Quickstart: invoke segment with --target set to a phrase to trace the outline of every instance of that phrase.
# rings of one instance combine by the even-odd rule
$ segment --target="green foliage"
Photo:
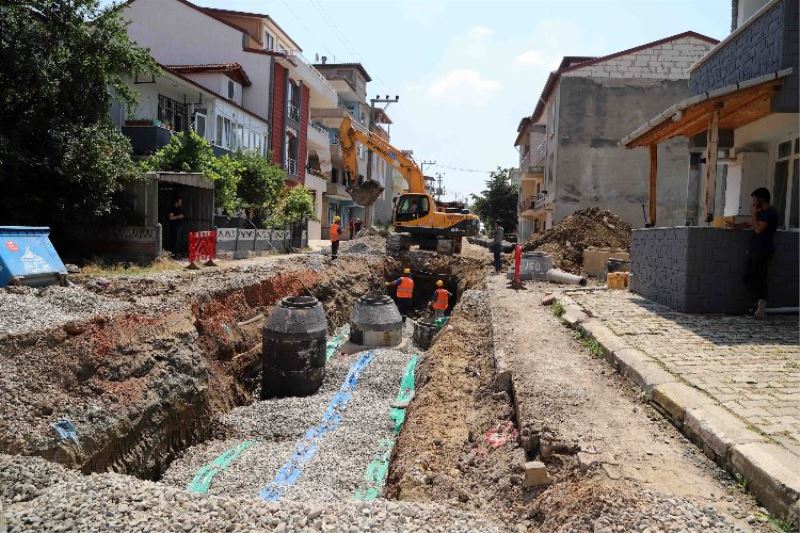
[[[237,194],[243,206],[273,210],[281,199],[284,188],[285,173],[281,167],[273,164],[263,157],[257,155],[238,153],[235,160],[241,165],[240,178],[237,187]]]
[[[278,211],[286,224],[295,224],[301,222],[305,219],[314,217],[314,206],[313,197],[309,189],[304,186],[298,186],[288,190],[279,205]]]
[[[555,302],[553,305],[553,312],[555,316],[560,318],[560,317],[564,315],[565,311],[563,304],[559,302]]]
[[[517,219],[518,187],[510,182],[510,169],[502,169],[498,167],[496,172],[492,172],[486,183],[486,189],[479,195],[472,194],[473,203],[471,208],[481,219],[490,230],[494,230],[498,221],[507,232],[512,232],[516,229]]]
[[[130,143],[112,127],[109,115],[113,93],[122,102],[133,103],[133,95],[124,82],[124,77],[132,73],[152,71],[156,66],[146,50],[135,47],[128,38],[124,24],[113,9],[99,7],[97,0],[10,0],[0,3],[0,132],[0,209],[5,223],[59,226],[67,223],[94,220],[112,211],[112,198],[124,183],[136,179],[138,171],[130,159]]]
[[[237,191],[243,170],[243,164],[238,160],[229,156],[215,157],[212,148],[206,140],[192,131],[181,133],[173,136],[168,144],[164,146],[142,163],[143,170],[150,171],[196,172],[202,173],[215,183],[215,205],[222,208],[227,212],[233,212],[239,203]]]
[[[211,147],[205,139],[194,132],[190,131],[179,133],[173,136],[168,144],[164,146],[142,163],[144,170],[182,172],[199,172],[206,173],[212,166],[215,158]]]

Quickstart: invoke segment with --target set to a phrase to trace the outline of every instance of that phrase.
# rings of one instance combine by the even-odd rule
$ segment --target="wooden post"
[[[649,146],[650,154],[649,179],[649,194],[648,198],[649,202],[649,227],[653,227],[656,223],[657,207],[657,144],[652,144]]]
[[[706,186],[705,203],[706,223],[713,222],[715,207],[717,158],[718,150],[719,132],[718,132],[720,109],[719,104],[714,110],[711,116],[707,133],[707,149],[705,175]]]

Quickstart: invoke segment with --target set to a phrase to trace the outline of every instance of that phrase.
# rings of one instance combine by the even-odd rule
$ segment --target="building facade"
[[[330,143],[323,132],[310,126],[311,108],[336,108],[338,104],[336,90],[302,55],[302,50],[269,15],[200,7],[185,0],[131,0],[121,8],[123,17],[130,21],[127,32],[134,42],[149,49],[154,58],[171,74],[179,74],[215,93],[216,100],[234,104],[249,114],[261,119],[260,128],[250,128],[231,117],[213,118],[211,124],[206,122],[212,133],[206,135],[217,153],[250,147],[271,155],[272,161],[285,169],[287,186],[306,185],[314,197],[317,221],[323,220],[323,198],[330,172]],[[320,238],[321,222],[312,222],[309,227],[309,238]],[[183,109],[178,105],[180,118],[177,124],[183,128]],[[194,128],[196,113],[187,120]]]
[[[717,40],[692,32],[687,32],[602,57],[565,57],[557,70],[550,74],[529,122],[520,124],[517,142],[520,147],[521,167],[528,166],[526,186],[521,194],[520,215],[524,214],[532,227],[538,219],[540,229],[548,228],[576,210],[596,206],[613,211],[637,228],[646,224],[642,209],[648,198],[646,154],[628,151],[618,145],[619,140],[648,117],[688,96],[689,68],[712,48]],[[684,145],[674,141],[661,147],[662,170],[665,176],[659,183],[659,206],[662,218],[676,224],[685,222],[687,153]]]

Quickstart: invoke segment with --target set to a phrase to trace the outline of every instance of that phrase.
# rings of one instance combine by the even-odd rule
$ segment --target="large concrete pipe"
[[[359,298],[351,311],[350,322],[350,342],[365,347],[386,347],[399,345],[402,341],[402,317],[395,303],[388,295],[366,295]]]

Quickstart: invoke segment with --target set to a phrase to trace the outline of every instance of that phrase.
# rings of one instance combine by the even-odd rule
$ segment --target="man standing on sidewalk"
[[[770,205],[771,197],[769,190],[763,187],[754,190],[751,196],[753,200],[750,221],[738,224],[728,223],[728,226],[737,229],[754,228],[748,253],[748,259],[744,281],[754,293],[756,301],[752,314],[755,319],[764,319],[766,315],[767,290],[769,279],[769,267],[775,252],[775,236],[779,222],[779,216],[775,208]]]
[[[329,234],[329,238],[331,242],[331,256],[332,260],[336,260],[338,255],[338,251],[341,237],[343,231],[339,223],[341,219],[338,215],[334,217],[334,222],[330,227]]]
[[[502,264],[501,261],[502,243],[504,235],[504,228],[500,224],[499,219],[496,223],[495,228],[494,237],[492,245],[492,249],[494,261],[494,265],[496,273],[500,273]]]
[[[410,274],[410,268],[405,268],[401,277],[391,282],[387,282],[385,286],[393,285],[397,287],[396,291],[397,305],[401,315],[404,324],[409,313],[410,313],[413,295],[414,286],[414,282]]]

